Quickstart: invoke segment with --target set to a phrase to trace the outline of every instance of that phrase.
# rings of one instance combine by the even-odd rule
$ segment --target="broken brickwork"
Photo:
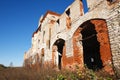
[[[37,66],[35,65],[41,66],[50,64],[53,68],[57,68],[56,67],[60,69],[65,68],[69,69],[74,70],[76,65],[80,67],[80,69],[83,69],[85,64],[89,69],[97,70],[95,69],[103,69],[107,72],[111,74],[112,74],[116,73],[119,77],[120,75],[120,25],[120,0],[92,0],[86,0],[87,4],[88,4],[87,7],[84,7],[85,3],[83,0],[75,0],[71,5],[67,7],[63,13],[64,14],[59,14],[49,11],[43,16],[41,16],[38,26],[38,29],[33,33],[32,40],[32,45],[30,49],[25,53],[24,58],[24,66]]]

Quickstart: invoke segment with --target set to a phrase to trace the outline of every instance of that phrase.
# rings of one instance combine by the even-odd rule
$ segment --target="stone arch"
[[[56,40],[53,45],[52,50],[52,54],[53,64],[60,69],[61,69],[62,63],[62,59],[63,49],[65,44],[65,40],[60,38]]]
[[[82,63],[83,60],[83,64],[87,64],[85,65],[90,69],[91,69],[95,70],[104,68],[106,71],[110,72],[112,71],[112,67],[108,66],[111,65],[112,59],[111,53],[109,40],[108,33],[107,24],[105,19],[101,19],[97,18],[95,19],[91,19],[86,21],[82,23],[74,33],[73,36],[73,41],[74,45],[77,49],[76,51],[74,48],[74,55],[78,55],[78,54],[82,57],[79,57],[78,60],[79,61]],[[82,58],[82,61],[81,59],[79,58]],[[77,54],[76,52],[77,50]],[[75,58],[77,58],[76,56]]]

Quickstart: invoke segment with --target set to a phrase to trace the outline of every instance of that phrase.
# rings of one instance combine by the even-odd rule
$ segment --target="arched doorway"
[[[97,31],[95,29],[95,25],[89,21],[87,21],[87,23],[86,21],[83,25],[79,26],[83,28],[81,32],[82,36],[83,51],[84,52],[83,57],[84,55],[84,64],[90,69],[97,70],[95,69],[100,69],[104,66],[103,65],[100,54],[100,42],[98,42],[97,37]]]
[[[61,69],[62,63],[62,57],[63,49],[65,42],[66,41],[62,39],[58,39],[58,41],[57,39],[53,45],[55,50],[54,51],[53,53],[54,55],[55,60],[54,58],[54,64],[60,69]]]
[[[106,72],[112,72],[112,58],[111,54],[110,45],[108,34],[107,24],[105,20],[103,19],[92,19],[90,20],[89,20],[80,25],[73,35],[73,39],[74,53],[75,60],[79,63],[85,65],[90,69],[96,70],[104,68]],[[76,57],[79,55],[80,55],[80,57]],[[83,64],[82,62],[83,59]]]

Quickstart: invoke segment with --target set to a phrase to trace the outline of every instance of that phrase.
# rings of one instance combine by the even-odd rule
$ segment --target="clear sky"
[[[23,64],[23,58],[24,52],[28,50],[31,46],[31,41],[32,33],[37,29],[38,23],[40,16],[45,14],[47,10],[50,10],[61,14],[61,12],[62,14],[67,7],[67,6],[71,4],[74,0],[0,0],[0,64],[4,64],[5,66],[9,66],[12,61],[14,67],[15,66],[22,66]]]

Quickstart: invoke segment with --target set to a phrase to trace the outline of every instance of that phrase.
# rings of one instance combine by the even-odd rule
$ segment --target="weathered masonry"
[[[96,70],[97,69],[103,69],[111,74],[115,72],[119,77],[120,75],[120,0],[75,0],[71,5],[67,7],[63,14],[59,14],[49,11],[43,16],[41,16],[38,26],[37,30],[33,33],[32,40],[32,45],[30,49],[25,53],[24,58],[24,66],[34,66],[39,65],[41,66],[46,64],[46,65],[50,64],[51,66],[56,67],[60,69],[65,68],[73,69],[76,65],[80,67],[81,69],[84,68],[84,64],[85,65],[90,69]]]

